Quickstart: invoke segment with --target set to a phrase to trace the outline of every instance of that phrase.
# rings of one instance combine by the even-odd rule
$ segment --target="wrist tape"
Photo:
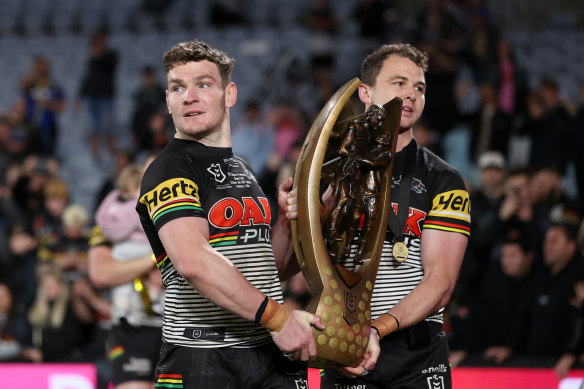
[[[259,319],[259,324],[267,329],[271,332],[277,332],[281,331],[288,319],[289,314],[287,309],[283,306],[274,300],[266,297],[267,301],[268,300],[264,310]],[[260,310],[264,304],[262,303]],[[258,314],[260,313],[258,309]],[[256,317],[258,316],[256,313]]]
[[[378,331],[380,339],[391,333],[399,330],[399,323],[398,319],[394,316],[388,313],[384,313],[376,319],[371,323],[371,327],[376,329]]]

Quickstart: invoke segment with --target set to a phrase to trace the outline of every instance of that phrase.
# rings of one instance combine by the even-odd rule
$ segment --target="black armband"
[[[260,305],[255,315],[254,322],[255,324],[259,324],[261,319],[263,315],[269,300],[270,299],[266,296],[262,303]]]

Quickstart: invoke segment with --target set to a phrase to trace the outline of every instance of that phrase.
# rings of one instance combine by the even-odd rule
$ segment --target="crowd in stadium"
[[[435,0],[417,10],[416,27],[398,35],[389,27],[396,11],[387,0],[356,1],[352,20],[359,25],[364,49],[394,39],[406,40],[429,54],[430,64],[426,79],[430,87],[423,118],[413,130],[416,140],[458,168],[466,180],[471,197],[471,236],[453,298],[446,308],[445,327],[449,335],[452,366],[552,366],[561,378],[574,366],[584,366],[584,152],[584,82],[579,87],[579,98],[566,99],[553,72],[534,81],[528,70],[516,62],[513,43],[506,39],[485,2]],[[86,57],[87,69],[76,96],[65,95],[59,81],[67,75],[52,73],[50,57],[30,57],[30,69],[22,69],[19,90],[11,91],[15,100],[8,106],[0,106],[0,362],[44,362],[83,361],[96,363],[102,382],[109,381],[104,341],[109,327],[110,303],[107,290],[91,284],[87,274],[87,252],[95,211],[103,199],[115,188],[117,175],[129,164],[141,165],[159,151],[174,134],[165,103],[165,82],[150,65],[134,75],[142,81],[134,92],[130,147],[118,147],[113,117],[115,102],[116,63],[125,53],[108,45],[108,30],[99,30],[91,36],[88,52],[78,54]],[[292,174],[300,148],[313,119],[336,89],[334,47],[311,52],[307,72],[287,75],[296,85],[309,85],[310,97],[300,102],[287,99],[267,106],[260,96],[240,96],[238,104],[244,107],[232,128],[234,153],[245,158],[260,178],[260,183],[275,210],[278,184]],[[92,206],[80,205],[72,194],[77,183],[67,181],[60,172],[63,158],[56,149],[60,134],[60,115],[67,105],[87,110],[91,122],[87,132],[87,151],[98,165],[103,158],[113,161],[109,177],[94,194]],[[298,26],[326,36],[335,34],[343,23],[334,14],[334,2],[316,1],[311,8],[299,13]],[[285,284],[285,296],[289,305],[300,308],[307,299],[308,288],[299,276]],[[210,23],[217,28],[229,28],[228,23],[250,23],[217,3]],[[163,54],[155,53],[153,62]]]

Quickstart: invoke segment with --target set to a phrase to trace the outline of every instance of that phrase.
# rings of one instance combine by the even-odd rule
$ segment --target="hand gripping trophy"
[[[363,114],[354,116],[350,101],[352,95],[361,83],[356,77],[344,85],[332,96],[316,118],[304,143],[296,168],[294,184],[298,191],[298,219],[291,222],[296,256],[313,296],[305,309],[322,317],[325,327],[322,331],[313,327],[317,348],[317,358],[308,364],[313,367],[325,367],[334,365],[355,366],[360,362],[367,346],[371,320],[370,303],[390,213],[391,178],[401,112],[401,99],[396,98],[383,106],[374,104]],[[324,211],[320,201],[320,187],[332,185],[334,205],[330,213]],[[341,264],[353,263],[352,270]]]

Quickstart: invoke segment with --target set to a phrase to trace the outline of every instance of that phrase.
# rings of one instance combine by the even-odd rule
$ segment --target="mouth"
[[[402,111],[410,113],[413,113],[414,112],[413,108],[412,108],[408,106],[404,106],[403,108],[402,106]]]
[[[193,117],[198,116],[202,114],[202,112],[194,111],[190,112],[188,112],[183,115],[185,117]]]

